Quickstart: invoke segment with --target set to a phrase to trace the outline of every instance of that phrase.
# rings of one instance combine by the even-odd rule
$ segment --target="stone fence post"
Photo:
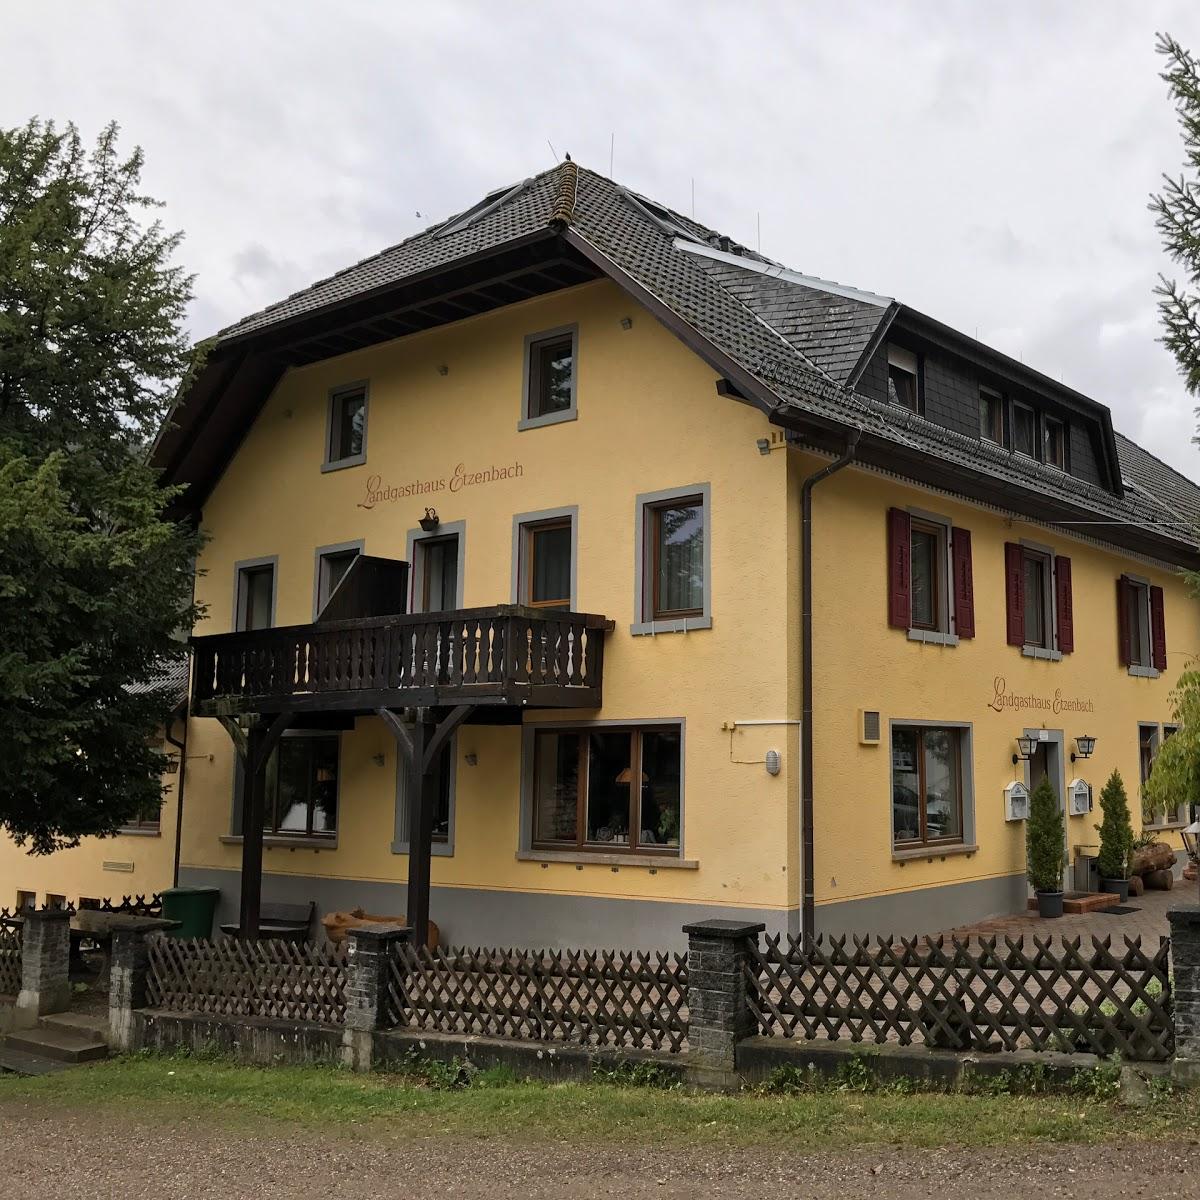
[[[148,1006],[148,981],[150,970],[148,938],[161,933],[163,922],[149,918],[144,924],[132,920],[113,933],[109,967],[109,1043],[111,1048],[125,1053],[135,1048],[133,1022],[135,1011]]]
[[[688,972],[689,1046],[692,1059],[704,1070],[731,1073],[735,1070],[735,1051],[737,1043],[755,1033],[756,1024],[748,1004],[744,969],[749,951],[765,928],[765,924],[720,920],[711,920],[685,925],[683,931],[688,937]]]
[[[1171,909],[1168,913],[1171,935],[1172,998],[1175,1039],[1175,1056],[1172,1066],[1172,1075],[1181,1082],[1194,1084],[1200,1082],[1200,907]]]
[[[356,1070],[370,1070],[373,1059],[373,1034],[392,1025],[389,1017],[388,988],[391,956],[395,945],[409,940],[412,930],[404,926],[380,924],[348,930],[345,1032],[343,1058],[346,1064]]]
[[[17,1001],[15,1018],[18,1024],[28,1027],[35,1024],[40,1016],[67,1010],[70,1004],[71,992],[68,975],[70,942],[69,931],[70,913],[64,909],[37,910],[31,907],[23,910],[22,953],[22,985]]]

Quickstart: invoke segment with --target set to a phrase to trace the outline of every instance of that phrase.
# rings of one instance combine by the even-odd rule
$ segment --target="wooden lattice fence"
[[[762,1034],[802,1039],[929,1045],[961,1050],[975,1049],[1086,1052],[1143,1060],[1169,1059],[1174,1049],[1168,938],[1144,949],[1139,938],[1128,938],[1114,947],[1112,937],[1073,938],[1003,937],[890,940],[823,936],[809,941],[775,936],[750,949],[746,969],[750,1006]]]
[[[0,926],[0,995],[16,996],[21,989],[22,975],[22,933],[19,928],[11,929]]]
[[[342,1024],[345,1016],[346,961],[344,948],[317,947],[280,940],[185,940],[159,936],[149,939],[148,989],[150,1006],[174,1011],[277,1018],[326,1024]]]
[[[389,1018],[393,1024],[438,1031],[518,1039],[679,1052],[685,1048],[688,1027],[686,955],[609,951],[530,951],[485,949],[417,950],[406,944],[396,945],[389,959]]]

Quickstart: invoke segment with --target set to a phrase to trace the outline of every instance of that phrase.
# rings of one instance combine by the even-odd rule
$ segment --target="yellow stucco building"
[[[429,915],[450,943],[667,947],[696,916],[761,919],[773,930],[927,932],[1025,905],[1022,785],[1049,775],[1067,811],[1068,850],[1097,841],[1089,796],[1119,767],[1138,819],[1138,786],[1170,724],[1170,687],[1200,643],[1200,615],[1179,574],[1198,563],[1199,490],[1113,430],[1107,408],[893,300],[795,273],[571,163],[492,194],[464,213],[228,329],[154,449],[167,480],[189,486],[185,509],[208,533],[195,590],[208,615],[196,632],[179,881],[220,887],[222,920],[235,921],[261,847],[262,899],[400,915],[428,879]],[[1035,737],[1030,757],[1014,760],[1021,734]],[[1182,813],[1156,815],[1173,839]]]

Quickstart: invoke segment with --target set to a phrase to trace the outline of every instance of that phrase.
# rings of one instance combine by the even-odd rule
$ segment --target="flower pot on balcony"
[[[1036,891],[1036,896],[1039,914],[1042,918],[1058,918],[1063,916],[1064,908],[1064,893],[1060,891]]]
[[[1120,879],[1100,878],[1100,888],[1102,892],[1116,894],[1122,904],[1126,903],[1129,897],[1129,879]]]

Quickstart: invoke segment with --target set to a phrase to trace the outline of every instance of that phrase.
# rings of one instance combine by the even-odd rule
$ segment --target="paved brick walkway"
[[[1179,880],[1172,891],[1148,891],[1140,897],[1131,897],[1127,905],[1139,911],[1121,916],[1100,912],[1078,915],[1067,915],[1055,920],[1042,919],[1035,912],[994,918],[973,924],[948,928],[943,933],[960,937],[984,935],[1011,936],[1030,934],[1040,937],[1112,936],[1116,938],[1142,936],[1145,948],[1152,945],[1149,939],[1169,935],[1167,913],[1170,908],[1197,902],[1197,885]]]

